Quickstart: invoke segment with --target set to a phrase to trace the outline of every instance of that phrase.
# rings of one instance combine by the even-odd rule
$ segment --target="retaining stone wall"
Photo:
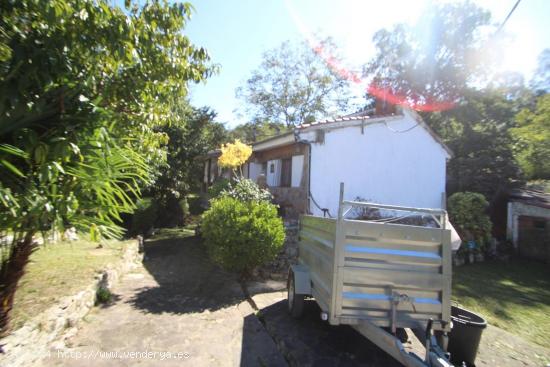
[[[259,269],[259,274],[266,278],[270,278],[280,280],[286,279],[288,269],[290,265],[296,263],[298,254],[299,228],[299,220],[291,220],[287,219],[284,222],[286,236],[283,248],[275,260],[271,263]]]
[[[143,259],[143,255],[139,251],[139,243],[135,241],[125,246],[123,255],[121,260],[99,273],[87,288],[74,295],[62,298],[57,305],[51,307],[25,323],[22,327],[14,331],[0,341],[4,354],[0,354],[0,365],[13,367],[38,365],[40,360],[52,349],[63,349],[67,339],[76,333],[76,326],[92,308],[95,303],[97,289],[102,288],[111,289],[123,274],[135,268]]]

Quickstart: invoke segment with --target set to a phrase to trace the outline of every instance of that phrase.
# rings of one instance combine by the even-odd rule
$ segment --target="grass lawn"
[[[195,233],[195,225],[191,224],[184,227],[172,228],[164,228],[158,229],[153,237],[154,240],[161,240],[166,239],[186,237],[193,236]]]
[[[45,310],[57,302],[60,298],[74,294],[90,284],[97,272],[103,269],[109,264],[115,262],[122,254],[122,248],[126,242],[116,241],[105,241],[102,248],[98,248],[98,244],[82,240],[72,242],[65,242],[42,245],[31,257],[31,262],[27,265],[26,273],[21,280],[15,297],[13,310],[11,315],[12,319],[11,328],[15,329],[19,327],[30,318]]]
[[[466,308],[483,315],[490,324],[506,330],[547,348],[550,337],[550,265],[522,260],[514,260],[508,263],[494,261],[453,268],[453,299]]]

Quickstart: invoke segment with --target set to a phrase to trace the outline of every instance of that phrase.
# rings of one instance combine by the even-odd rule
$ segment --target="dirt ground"
[[[291,319],[286,311],[284,283],[273,281],[248,283],[248,290],[254,302],[248,302],[234,275],[224,272],[209,262],[203,248],[194,237],[146,241],[146,257],[141,269],[125,276],[114,290],[114,299],[111,304],[95,309],[79,327],[78,332],[69,340],[65,349],[52,351],[50,358],[43,360],[46,366],[309,366],[399,366],[397,362],[351,328],[345,326],[333,327],[320,320],[319,310],[313,301],[308,302],[305,317],[300,320]],[[550,350],[532,344],[499,329],[490,327],[485,332],[477,362],[477,366],[546,366],[550,361]]]

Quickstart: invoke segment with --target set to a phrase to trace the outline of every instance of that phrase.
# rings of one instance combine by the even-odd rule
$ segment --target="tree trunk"
[[[13,305],[14,298],[17,287],[20,280],[24,274],[25,268],[33,251],[36,249],[36,244],[33,240],[33,234],[27,234],[24,239],[12,245],[8,255],[0,264],[0,337],[6,336],[9,323],[9,318]]]

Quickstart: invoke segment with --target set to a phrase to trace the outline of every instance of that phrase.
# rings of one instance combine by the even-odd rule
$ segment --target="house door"
[[[292,160],[293,159],[289,158],[287,159],[283,159],[282,162],[281,175],[281,179],[280,186],[285,187],[289,187],[291,186],[292,164]]]

